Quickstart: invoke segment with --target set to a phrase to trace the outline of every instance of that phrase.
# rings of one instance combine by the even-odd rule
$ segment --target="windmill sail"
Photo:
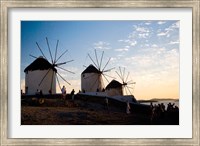
[[[129,71],[126,75],[125,67],[122,69],[120,66],[119,68],[119,72],[116,71],[116,72],[118,76],[121,80],[122,82],[123,92],[123,96],[124,94],[129,95],[133,95],[133,93],[136,82],[133,82],[131,78],[130,80],[130,73]]]
[[[104,78],[109,84],[109,78],[115,78],[111,76],[106,74],[108,72],[114,69],[115,68],[111,68],[107,69],[107,67],[111,59],[110,57],[106,62],[104,66],[103,64],[104,58],[104,51],[102,51],[101,56],[99,59],[98,54],[96,50],[94,50],[94,60],[92,57],[88,52],[88,55],[87,55],[90,60],[92,64],[91,64],[82,72],[81,77],[81,89],[86,92],[90,92],[103,91],[105,88],[103,80]]]
[[[36,45],[42,55],[42,57],[37,58],[35,56],[31,55],[30,56],[35,58],[37,59],[23,71],[26,72],[26,76],[30,76],[31,77],[27,77],[26,80],[30,80],[30,78],[34,76],[34,80],[33,81],[27,81],[27,89],[29,86],[29,91],[31,90],[35,90],[36,92],[36,88],[38,89],[45,90],[45,92],[43,90],[43,93],[47,93],[46,92],[52,93],[56,93],[56,80],[60,88],[61,87],[59,79],[60,78],[65,82],[70,85],[71,85],[59,72],[59,70],[62,70],[66,72],[66,73],[70,73],[74,74],[75,73],[71,71],[68,69],[63,68],[65,67],[60,67],[75,60],[70,60],[63,62],[58,62],[64,54],[66,54],[68,50],[66,50],[59,56],[57,56],[58,52],[57,54],[59,44],[59,40],[57,40],[55,48],[55,54],[53,55],[51,50],[52,48],[47,37],[46,38],[46,46],[47,46],[50,58],[51,61],[48,61],[47,58],[48,54],[44,54],[43,50],[40,46],[38,42],[36,42]],[[34,71],[35,69],[35,72],[33,73],[31,72],[31,76],[29,75],[28,75],[28,71],[32,71]],[[36,86],[36,82],[37,83],[37,87],[34,86]],[[48,87],[48,91],[46,91],[47,89]],[[31,91],[32,92],[33,94],[33,91]],[[54,59],[53,57],[54,55]]]

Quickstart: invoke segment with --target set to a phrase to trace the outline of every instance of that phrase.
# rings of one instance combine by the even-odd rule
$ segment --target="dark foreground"
[[[151,112],[146,109],[145,110],[131,104],[131,114],[126,114],[126,104],[122,103],[118,103],[118,101],[109,100],[108,110],[105,106],[103,100],[95,97],[91,98],[87,98],[75,97],[75,100],[67,99],[65,101],[61,98],[51,99],[45,99],[45,101],[42,105],[38,104],[34,101],[23,102],[21,110],[21,124],[24,125],[179,125],[178,115],[172,116],[167,113],[161,117],[152,119]]]

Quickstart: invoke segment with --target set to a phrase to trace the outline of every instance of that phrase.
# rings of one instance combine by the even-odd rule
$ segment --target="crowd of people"
[[[62,99],[65,100],[67,96],[66,92],[67,94],[66,87],[64,85],[61,90],[62,94]],[[71,99],[74,100],[74,96],[75,90],[73,89],[70,94]]]
[[[177,121],[179,118],[179,107],[174,104],[175,103],[171,104],[173,103],[168,103],[167,107],[165,107],[165,105],[163,103],[159,104],[154,104],[154,106],[151,102],[150,106],[151,112],[151,122],[153,122],[153,123],[161,120],[166,118],[172,121],[177,122]]]

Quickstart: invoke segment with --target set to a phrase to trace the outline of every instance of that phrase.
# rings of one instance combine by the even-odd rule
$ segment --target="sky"
[[[38,43],[48,60],[51,61],[51,60],[46,41],[46,37],[48,38],[53,58],[54,58],[57,39],[59,42],[57,56],[60,56],[65,50],[69,51],[61,57],[59,61],[62,62],[73,60],[75,60],[62,66],[62,67],[76,73],[74,74],[61,70],[57,71],[72,85],[68,85],[63,79],[59,79],[61,84],[66,86],[68,93],[74,88],[77,93],[81,88],[81,74],[85,68],[84,66],[87,66],[93,63],[88,56],[88,52],[92,58],[96,63],[95,50],[97,53],[97,57],[100,63],[102,52],[104,52],[101,69],[102,69],[106,66],[105,71],[111,68],[115,68],[110,71],[105,73],[113,78],[106,76],[109,82],[114,78],[118,81],[123,82],[116,73],[120,74],[120,67],[125,80],[128,77],[127,81],[137,82],[129,88],[133,94],[137,99],[168,98],[179,98],[179,21],[171,20],[163,20],[139,21],[134,20],[130,21],[21,21],[21,88],[24,92],[25,82],[25,76],[24,69],[36,59],[28,55],[31,55],[38,57],[43,55],[37,47],[36,42]],[[108,85],[108,82],[104,77],[104,85]],[[60,90],[58,84],[57,85],[57,91],[59,94]],[[109,58],[111,58],[107,66],[106,63],[108,62]]]

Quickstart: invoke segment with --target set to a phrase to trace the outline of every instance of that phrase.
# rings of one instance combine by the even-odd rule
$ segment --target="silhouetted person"
[[[52,94],[52,90],[50,88],[49,93],[50,94]]]
[[[74,95],[75,91],[74,88],[71,92],[71,95],[73,101],[74,99]]]
[[[37,88],[37,91],[35,93],[36,97],[39,97],[40,96],[40,92]]]
[[[62,97],[65,101],[66,95],[66,87],[64,85],[61,90],[62,94]]]
[[[107,96],[104,100],[104,109],[107,109],[108,111],[108,100]]]
[[[130,106],[129,101],[127,101],[127,105],[126,112],[128,114],[130,114],[130,108],[131,110]]]

